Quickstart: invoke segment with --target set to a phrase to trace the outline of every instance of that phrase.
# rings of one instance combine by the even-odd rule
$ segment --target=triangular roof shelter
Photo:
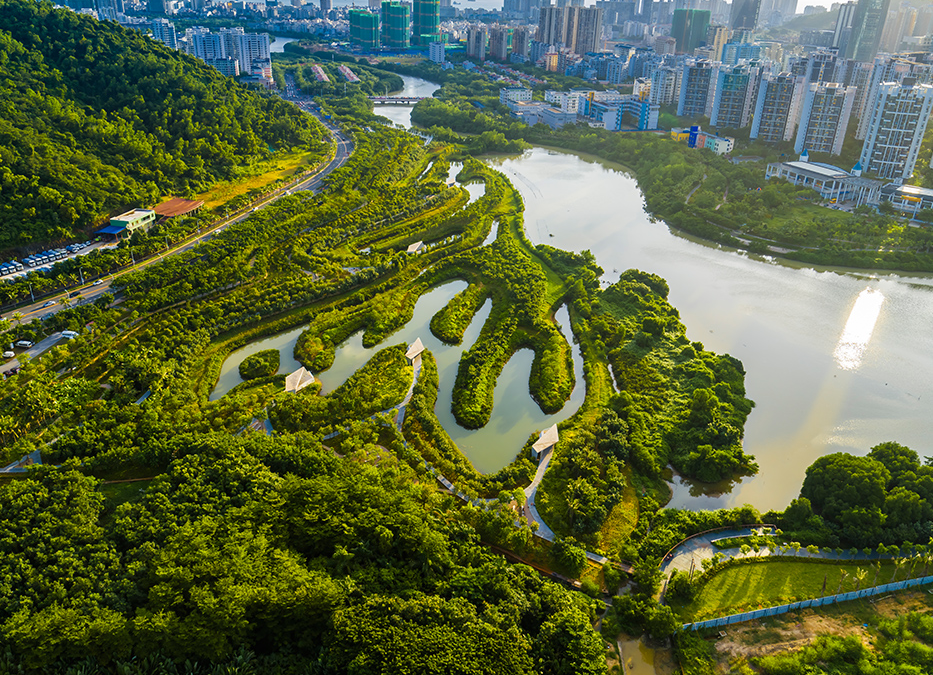
[[[422,352],[424,352],[425,348],[419,336],[409,347],[405,355],[410,364],[414,364],[416,360],[420,360]]]
[[[533,444],[532,448],[536,458],[540,457],[543,453],[554,446],[559,441],[559,436],[557,424],[556,424],[541,432],[538,440]]]
[[[316,381],[313,375],[302,366],[298,369],[286,377],[285,392],[297,392]]]

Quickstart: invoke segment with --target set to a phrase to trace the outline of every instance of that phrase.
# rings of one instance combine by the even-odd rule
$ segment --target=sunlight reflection
[[[846,323],[845,327],[834,352],[834,357],[839,366],[846,370],[854,370],[858,368],[866,348],[870,340],[884,300],[884,295],[878,290],[866,288],[859,295]]]

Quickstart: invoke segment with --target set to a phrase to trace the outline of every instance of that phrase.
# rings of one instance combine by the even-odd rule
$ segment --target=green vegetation
[[[0,141],[3,169],[0,175],[5,207],[0,217],[0,248],[65,240],[87,231],[107,215],[129,207],[152,205],[164,194],[190,195],[249,172],[251,165],[278,151],[309,150],[320,156],[327,151],[321,126],[281,100],[249,91],[194,58],[166,48],[135,31],[65,10],[53,10],[50,3],[4,0],[0,6],[0,76],[4,85],[0,89]]]
[[[893,212],[878,213],[866,206],[851,213],[822,207],[817,192],[780,181],[765,181],[766,162],[733,163],[710,152],[694,150],[671,139],[653,134],[619,134],[582,125],[568,125],[556,132],[541,124],[529,128],[508,115],[509,111],[498,103],[496,85],[482,75],[458,71],[435,72],[425,64],[416,73],[444,84],[436,98],[420,102],[413,111],[412,120],[440,138],[451,132],[488,136],[492,145],[485,151],[506,151],[504,144],[534,143],[589,153],[632,169],[644,194],[649,212],[672,226],[709,240],[760,254],[775,254],[810,264],[916,271],[933,271],[933,234],[927,227],[911,227]],[[776,155],[772,148],[750,147],[750,151]],[[924,157],[929,157],[933,143],[933,135],[924,146]],[[929,181],[922,167],[918,170],[922,180]],[[555,81],[549,88],[565,88]],[[405,67],[399,72],[415,72]]]
[[[697,621],[839,593],[854,591],[889,582],[923,575],[928,567],[918,559],[906,563],[890,561],[850,563],[836,560],[794,560],[783,556],[779,559],[755,558],[734,560],[730,563],[723,563],[707,572],[697,581],[693,582],[692,601],[672,600],[671,605],[685,622]]]
[[[272,376],[278,371],[280,358],[279,350],[275,349],[261,351],[251,355],[244,359],[238,367],[240,377],[245,380],[248,380]]]
[[[792,654],[762,657],[755,660],[755,665],[766,675],[789,675],[799,673],[806,673],[814,675],[867,675],[875,673],[926,673],[933,665],[933,635],[930,616],[926,613],[912,612],[895,619],[884,620],[879,624],[877,641],[868,646],[856,636],[820,636],[815,642]]]

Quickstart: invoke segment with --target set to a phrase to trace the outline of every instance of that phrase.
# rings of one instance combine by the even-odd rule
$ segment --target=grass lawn
[[[150,480],[119,483],[113,483],[101,485],[99,489],[106,499],[106,506],[108,511],[112,511],[119,505],[139,499],[152,482]]]
[[[854,591],[857,584],[853,573],[860,567],[868,572],[860,588],[888,583],[893,580],[895,565],[889,561],[883,561],[876,579],[876,567],[863,561],[859,564],[827,564],[805,561],[769,561],[765,558],[759,562],[728,568],[713,576],[705,585],[697,598],[687,605],[671,603],[672,608],[684,621],[701,620],[833,594],[841,588],[841,592]],[[897,580],[903,580],[909,576],[921,576],[924,570],[923,564],[917,564],[913,575],[909,565],[902,566],[897,572]],[[843,571],[848,574],[842,579]]]
[[[208,192],[198,195],[197,199],[205,201],[205,209],[211,209],[227,202],[253,189],[261,188],[280,179],[290,177],[298,171],[309,167],[314,157],[311,153],[301,152],[277,155],[268,161],[254,165],[254,175],[243,180],[217,184]]]
[[[626,466],[626,483],[621,500],[615,505],[603,524],[599,534],[601,547],[604,550],[613,553],[628,539],[637,524],[639,512],[637,493],[631,481],[631,468]]]

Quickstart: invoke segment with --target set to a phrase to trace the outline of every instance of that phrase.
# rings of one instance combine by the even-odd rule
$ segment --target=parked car
[[[15,353],[13,351],[7,350],[2,353],[2,357],[5,359],[10,359],[15,357]]]
[[[15,346],[21,348],[26,349],[30,348],[34,346],[34,342],[27,340],[20,340],[15,343]]]

